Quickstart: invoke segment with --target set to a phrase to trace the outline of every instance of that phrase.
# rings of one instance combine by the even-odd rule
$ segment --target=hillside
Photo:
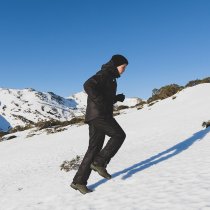
[[[196,86],[187,88],[177,93],[175,98],[170,97],[156,103],[152,106],[137,110],[136,108],[124,110],[123,114],[115,117],[127,134],[125,142],[107,167],[113,178],[108,181],[102,178],[95,172],[91,173],[88,185],[94,192],[84,195],[74,190],[69,186],[76,171],[65,172],[60,170],[61,163],[65,160],[70,160],[77,155],[84,155],[88,145],[88,125],[72,125],[62,132],[47,135],[45,132],[26,138],[28,130],[16,133],[17,138],[0,143],[0,166],[1,170],[0,177],[0,205],[3,210],[48,210],[93,209],[98,210],[110,208],[114,210],[123,209],[132,209],[151,210],[155,209],[168,210],[175,210],[179,209],[186,210],[205,210],[210,209],[209,193],[210,189],[210,128],[204,129],[201,125],[203,121],[210,120],[209,106],[210,102],[210,84],[201,84]],[[110,137],[106,136],[105,144]]]

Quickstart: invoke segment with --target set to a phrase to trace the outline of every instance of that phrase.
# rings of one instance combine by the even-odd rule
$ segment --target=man
[[[125,98],[124,94],[116,94],[117,86],[116,78],[119,78],[124,71],[128,64],[128,60],[124,56],[120,55],[113,55],[109,62],[103,64],[100,70],[86,81],[83,86],[88,96],[87,101],[87,106],[86,110],[85,121],[89,126],[89,145],[87,151],[71,184],[71,187],[79,191],[84,194],[93,191],[86,187],[88,179],[92,170],[98,172],[98,174],[107,179],[111,179],[111,175],[107,172],[106,167],[110,160],[117,152],[121,146],[123,142],[126,137],[125,133],[113,116],[113,104],[119,101],[123,102]],[[105,138],[105,134],[111,137],[104,148],[102,150]]]

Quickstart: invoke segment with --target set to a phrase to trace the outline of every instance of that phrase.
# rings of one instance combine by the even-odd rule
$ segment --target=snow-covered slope
[[[65,160],[70,160],[77,155],[84,155],[88,146],[89,137],[88,124],[70,126],[65,131],[49,135],[44,133],[26,139],[27,131],[16,133],[17,138],[0,143],[0,207],[4,210],[48,210],[93,209],[97,210],[104,209],[111,209],[116,210],[121,209],[160,210],[205,210],[210,209],[210,128],[205,129],[201,127],[202,122],[210,119],[210,84],[203,84],[188,88],[176,94],[176,99],[168,98],[148,107],[139,110],[135,108],[124,110],[124,113],[115,117],[127,135],[124,143],[116,155],[108,165],[107,170],[111,173],[113,178],[107,181],[92,171],[87,185],[95,192],[83,195],[69,187],[76,171],[65,172],[60,170],[60,164]],[[106,135],[105,143],[110,139]]]
[[[78,108],[75,100],[71,99],[66,99],[55,94],[51,92],[44,93],[30,88],[22,89],[10,89],[0,88],[0,111],[1,117],[5,121],[2,127],[0,123],[0,130],[6,128],[6,122],[13,127],[17,125],[26,125],[26,123],[30,123],[37,122],[40,120],[51,119],[55,119],[63,121],[71,119],[74,116],[78,116],[83,115],[84,107]]]
[[[81,91],[81,92],[76,93],[71,96],[67,97],[67,99],[74,100],[77,104],[77,108],[86,108],[87,102],[87,93],[86,95],[85,91]]]

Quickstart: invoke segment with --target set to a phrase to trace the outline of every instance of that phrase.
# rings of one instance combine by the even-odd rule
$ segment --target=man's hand
[[[125,95],[123,94],[117,94],[116,97],[116,101],[118,101],[123,102],[125,98]]]

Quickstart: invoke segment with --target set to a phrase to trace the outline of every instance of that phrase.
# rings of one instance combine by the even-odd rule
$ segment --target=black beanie
[[[115,55],[113,55],[111,59],[116,67],[117,67],[123,64],[127,64],[128,66],[128,61],[124,56],[117,54]]]

